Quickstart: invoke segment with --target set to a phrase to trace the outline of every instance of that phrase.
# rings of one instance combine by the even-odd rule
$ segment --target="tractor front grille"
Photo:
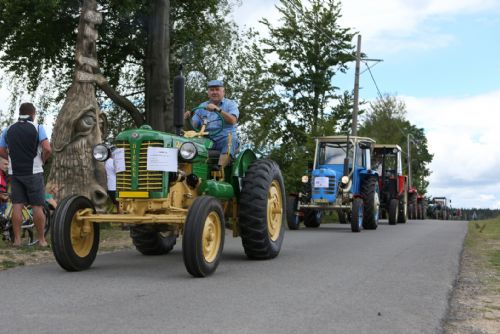
[[[123,148],[125,152],[125,166],[126,170],[123,172],[117,173],[116,180],[117,191],[152,191],[157,192],[162,191],[163,185],[163,172],[159,171],[147,171],[147,153],[148,147],[163,147],[163,141],[143,141],[140,146],[140,150],[137,157],[137,150],[132,150],[130,144],[127,142],[118,142],[116,145],[117,148]],[[132,179],[137,173],[137,188],[132,189]],[[137,171],[133,173],[132,169],[134,164],[137,164]]]
[[[333,176],[329,176],[328,188],[317,188],[313,187],[312,194],[315,195],[335,195],[336,193],[336,186],[337,186],[336,182],[336,178]]]

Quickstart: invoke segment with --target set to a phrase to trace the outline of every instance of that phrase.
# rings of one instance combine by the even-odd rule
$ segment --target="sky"
[[[500,0],[343,0],[342,4],[340,26],[359,32],[362,36],[361,50],[370,58],[383,59],[371,70],[381,94],[395,95],[406,104],[408,121],[424,130],[428,141],[429,151],[435,156],[429,167],[432,173],[427,195],[451,199],[453,207],[500,209],[500,68]],[[279,14],[275,7],[277,0],[243,0],[242,5],[234,12],[234,18],[238,24],[254,28],[265,34],[265,27],[257,21],[264,17],[274,24],[279,24]],[[376,99],[378,92],[368,71],[360,76],[360,98],[368,101]],[[351,70],[345,75],[336,75],[333,83],[342,90],[352,90],[354,86],[354,63]]]

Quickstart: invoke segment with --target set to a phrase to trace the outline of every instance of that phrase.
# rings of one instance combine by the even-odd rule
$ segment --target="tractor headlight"
[[[107,145],[103,144],[98,144],[94,146],[93,151],[93,156],[95,160],[100,161],[102,162],[107,160],[109,158],[110,154],[110,149]]]
[[[341,181],[343,185],[347,185],[349,181],[349,177],[347,176],[342,176]]]
[[[191,160],[195,158],[197,154],[197,150],[195,145],[191,142],[185,142],[187,143],[183,143],[180,148],[179,153],[182,159],[187,160]]]
[[[308,183],[309,179],[309,176],[307,175],[303,175],[301,179],[302,183]]]

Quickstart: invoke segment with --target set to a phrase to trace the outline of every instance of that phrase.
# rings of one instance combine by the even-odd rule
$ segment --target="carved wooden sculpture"
[[[93,201],[97,209],[103,209],[107,199],[105,170],[103,164],[95,161],[92,156],[92,147],[101,141],[101,131],[99,126],[101,117],[101,113],[98,107],[95,92],[95,84],[94,69],[98,67],[96,52],[96,40],[98,36],[96,28],[102,21],[102,16],[97,10],[96,0],[84,0],[82,7],[82,11],[79,22],[76,49],[76,66],[75,75],[63,106],[58,115],[52,134],[53,158],[47,187],[55,185],[59,190],[55,200],[59,200],[71,194],[78,194],[86,196]]]

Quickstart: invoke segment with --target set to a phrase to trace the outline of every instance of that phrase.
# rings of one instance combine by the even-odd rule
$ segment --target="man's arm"
[[[8,153],[6,148],[2,147],[0,147],[0,157],[5,158],[3,159],[8,159]]]
[[[51,146],[48,139],[46,139],[41,142],[42,152],[42,160],[44,164],[49,158],[51,156],[52,150]]]

